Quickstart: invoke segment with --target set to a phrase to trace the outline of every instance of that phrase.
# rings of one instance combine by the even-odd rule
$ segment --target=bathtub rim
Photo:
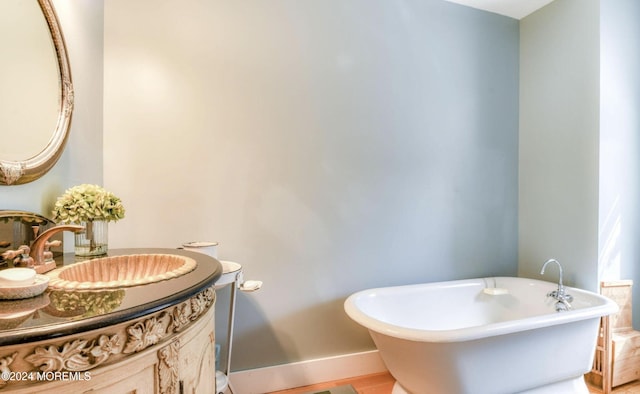
[[[400,288],[413,288],[425,286],[459,285],[466,283],[485,283],[484,280],[506,278],[557,286],[553,282],[521,277],[507,277],[503,276],[445,281],[372,288],[359,291],[347,297],[344,303],[344,309],[348,316],[357,323],[370,330],[386,335],[411,341],[426,342],[440,342],[445,343],[469,341],[531,330],[610,315],[618,311],[618,307],[615,302],[597,293],[577,288],[566,286],[567,292],[573,294],[586,294],[602,301],[601,305],[569,311],[529,317],[522,319],[448,330],[429,330],[409,328],[381,321],[368,315],[360,310],[355,304],[359,298],[373,295],[376,291]]]

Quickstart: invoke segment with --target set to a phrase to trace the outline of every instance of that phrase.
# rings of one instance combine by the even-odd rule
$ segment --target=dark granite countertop
[[[146,315],[182,302],[214,284],[222,273],[222,266],[217,260],[205,254],[179,249],[149,248],[109,249],[108,256],[139,254],[170,254],[187,256],[196,260],[198,266],[192,271],[176,278],[139,286],[97,290],[76,291],[47,289],[44,293],[36,297],[20,300],[0,300],[0,346],[4,346],[56,338],[120,323]],[[72,253],[56,259],[58,268],[86,260],[77,258]]]

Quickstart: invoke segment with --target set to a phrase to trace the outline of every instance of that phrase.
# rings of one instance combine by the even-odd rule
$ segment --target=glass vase
[[[85,230],[75,234],[75,256],[88,257],[98,256],[107,254],[108,246],[108,221],[97,220],[93,221],[80,222],[80,225],[85,226]]]

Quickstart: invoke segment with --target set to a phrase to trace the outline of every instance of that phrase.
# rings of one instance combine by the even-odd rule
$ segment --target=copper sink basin
[[[135,286],[153,283],[178,277],[187,273],[196,268],[196,261],[189,257],[167,254],[135,254],[100,258],[77,263],[61,269],[52,271],[48,276],[50,277],[49,287],[55,289],[79,290],[90,289],[100,289]]]

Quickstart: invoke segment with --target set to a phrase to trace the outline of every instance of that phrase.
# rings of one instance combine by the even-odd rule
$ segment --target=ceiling
[[[516,19],[520,19],[528,15],[550,3],[555,0],[445,0],[455,3],[495,13],[511,17]]]

